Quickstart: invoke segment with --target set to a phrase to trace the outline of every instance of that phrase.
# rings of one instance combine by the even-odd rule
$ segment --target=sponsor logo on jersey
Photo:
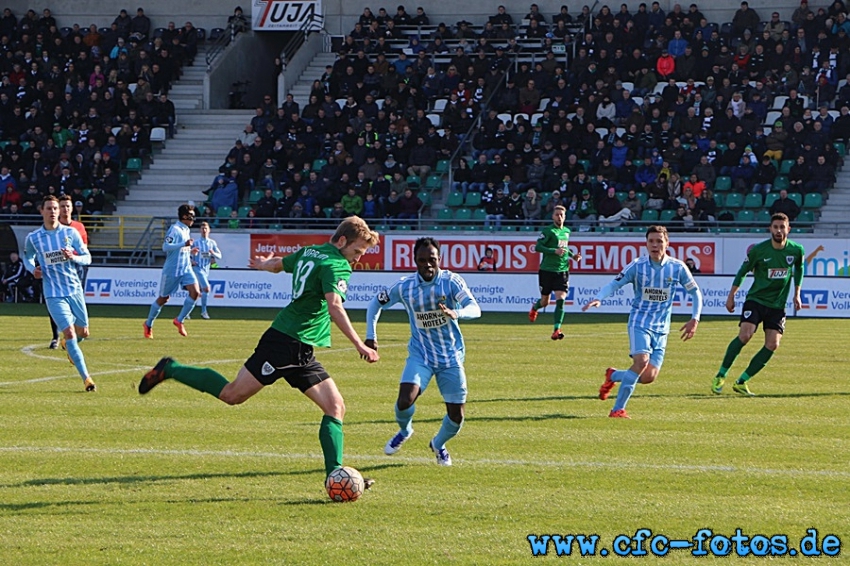
[[[650,302],[667,302],[670,298],[670,288],[644,287],[642,290],[642,300]]]
[[[264,362],[264,363],[261,369],[261,373],[263,376],[267,376],[273,374],[275,370],[275,368],[268,362]]]
[[[49,251],[44,253],[44,261],[45,265],[53,265],[69,261],[69,258],[65,257],[62,250],[57,250],[53,251]]]
[[[448,324],[448,318],[443,314],[442,310],[433,310],[435,311],[415,312],[415,321],[417,329],[425,330],[437,328]]]
[[[828,290],[801,290],[801,297],[802,309],[809,309],[824,310],[828,308]]]
[[[773,280],[774,279],[785,279],[788,274],[788,268],[769,268],[768,271],[768,278]]]

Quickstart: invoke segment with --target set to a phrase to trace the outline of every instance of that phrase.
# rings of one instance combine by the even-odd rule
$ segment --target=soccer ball
[[[325,486],[329,497],[334,501],[340,502],[355,501],[362,495],[365,487],[365,483],[363,478],[359,471],[351,467],[345,467],[338,468],[331,472],[327,478]]]

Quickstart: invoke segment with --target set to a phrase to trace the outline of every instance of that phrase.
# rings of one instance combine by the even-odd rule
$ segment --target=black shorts
[[[261,338],[253,354],[244,364],[250,373],[261,383],[266,386],[271,385],[281,378],[285,379],[291,387],[299,389],[302,393],[330,377],[326,370],[315,358],[313,354],[313,347],[270,327]]]
[[[761,323],[765,330],[769,329],[778,331],[781,335],[784,333],[786,317],[784,309],[777,309],[769,307],[755,301],[750,300],[746,300],[743,305],[739,325],[744,322],[750,323],[757,326]]]
[[[547,296],[554,291],[568,291],[569,285],[569,272],[555,272],[540,270],[538,272],[538,279],[541,296]]]

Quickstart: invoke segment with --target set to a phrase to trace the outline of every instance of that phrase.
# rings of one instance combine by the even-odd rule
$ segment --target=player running
[[[73,198],[69,195],[63,195],[59,197],[59,221],[62,225],[71,227],[76,230],[80,235],[84,245],[88,247],[88,235],[85,227],[81,222],[73,220],[72,216],[74,208],[73,203]],[[53,318],[49,316],[52,334],[52,338],[48,348],[52,349],[57,349],[60,342],[57,325]],[[85,293],[85,284],[88,270],[88,266],[77,263],[75,266],[77,270],[81,285]],[[82,336],[77,339],[82,342]],[[62,348],[65,349],[64,343]]]
[[[200,227],[201,235],[201,239],[195,241],[191,250],[193,270],[198,282],[201,295],[201,317],[204,319],[210,319],[207,309],[207,301],[210,290],[209,277],[210,268],[213,261],[222,258],[222,254],[215,240],[209,238],[210,230],[210,225],[206,222],[201,222]]]
[[[62,332],[69,358],[81,376],[86,392],[92,392],[97,389],[89,374],[78,340],[89,336],[88,318],[83,289],[76,266],[91,264],[91,256],[80,235],[75,229],[62,225],[59,221],[60,202],[54,195],[46,196],[42,204],[43,226],[27,235],[25,246],[25,265],[36,279],[43,279],[43,293],[49,314]]]
[[[231,382],[213,369],[183,365],[169,357],[162,358],[142,379],[139,385],[139,394],[145,394],[164,380],[171,378],[192,388],[209,394],[230,405],[243,403],[262,389],[282,378],[313,401],[324,413],[319,430],[319,438],[324,456],[326,474],[343,465],[343,419],[345,411],[344,401],[334,381],[313,355],[313,347],[331,347],[331,319],[369,363],[379,360],[377,352],[364,344],[353,327],[343,306],[352,269],[350,264],[359,260],[366,250],[379,242],[378,234],[370,230],[366,222],[356,216],[343,219],[328,244],[304,247],[295,253],[282,258],[273,256],[255,257],[249,261],[249,267],[274,273],[284,271],[292,274],[292,301],[281,311],[261,338],[254,352],[239,371],[235,380]]]
[[[693,298],[692,318],[680,329],[682,340],[686,341],[695,336],[702,308],[702,294],[685,263],[666,254],[669,241],[665,226],[649,226],[646,236],[647,255],[636,258],[612,281],[599,291],[598,296],[583,307],[583,311],[600,306],[600,302],[628,283],[633,284],[634,294],[628,325],[632,366],[627,370],[606,369],[604,382],[599,391],[599,398],[605,401],[617,383],[622,382],[614,406],[608,416],[614,418],[630,418],[625,409],[638,381],[645,384],[652,383],[658,375],[663,362],[670,325],[675,289],[681,284]]]
[[[193,208],[185,204],[178,208],[178,221],[169,228],[162,246],[167,255],[162,270],[162,276],[159,288],[159,296],[151,306],[147,320],[143,323],[144,329],[144,338],[153,339],[152,327],[162,308],[168,301],[171,294],[182,288],[186,289],[188,295],[178,316],[172,321],[182,337],[188,335],[183,323],[191,312],[200,294],[197,279],[191,265],[191,250],[194,242],[190,234],[190,229],[194,222],[195,215]]]
[[[566,208],[559,205],[554,208],[552,216],[553,224],[544,228],[535,246],[535,251],[540,252],[542,256],[538,274],[539,288],[541,296],[532,306],[528,314],[530,322],[535,322],[538,316],[538,310],[546,307],[550,300],[550,295],[554,292],[556,303],[554,314],[554,330],[551,336],[551,340],[559,340],[564,338],[564,334],[560,331],[564,316],[563,308],[569,286],[569,272],[570,260],[580,261],[580,254],[574,254],[568,248],[570,229],[564,225],[566,214]]]
[[[785,309],[793,279],[794,285],[794,305],[797,310],[802,306],[800,297],[805,254],[803,246],[787,238],[790,228],[788,217],[781,212],[771,216],[770,230],[771,238],[753,246],[749,250],[733,281],[726,303],[727,312],[733,313],[735,309],[735,295],[748,272],[753,272],[753,282],[746,296],[740,319],[738,336],[730,342],[719,370],[712,384],[712,392],[720,395],[728,372],[741,350],[750,340],[761,322],[765,337],[764,345],[754,356],[732,388],[735,392],[745,396],[754,396],[746,383],[765,366],[779,346],[785,327]]]
[[[419,238],[414,245],[414,256],[418,274],[402,279],[373,298],[367,310],[367,346],[377,350],[376,326],[383,309],[400,302],[408,313],[411,329],[411,338],[408,345],[409,356],[402,374],[395,414],[400,430],[385,445],[384,452],[388,455],[395,454],[413,433],[412,422],[416,400],[425,390],[434,375],[448,411],[439,431],[429,444],[439,465],[452,466],[452,459],[444,444],[458,434],[463,422],[467,390],[464,367],[465,347],[458,320],[481,317],[480,308],[464,280],[460,275],[439,268],[440,260],[439,243],[432,238]]]

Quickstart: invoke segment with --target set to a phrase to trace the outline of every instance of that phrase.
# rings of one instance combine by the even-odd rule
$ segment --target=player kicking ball
[[[670,325],[675,289],[681,284],[693,298],[692,318],[681,329],[681,339],[686,341],[692,338],[696,332],[702,308],[702,295],[698,286],[685,263],[666,254],[669,243],[667,229],[663,226],[649,226],[646,236],[647,255],[635,259],[612,281],[602,288],[596,298],[585,305],[582,310],[599,307],[602,301],[627,284],[633,284],[634,294],[628,325],[632,366],[626,370],[607,369],[604,382],[599,391],[599,398],[605,400],[616,385],[621,384],[615,403],[608,417],[615,418],[630,418],[625,409],[637,383],[651,384],[658,375],[663,362]]]
[[[281,379],[299,390],[322,410],[323,415],[319,429],[319,438],[324,457],[326,475],[343,466],[343,422],[345,402],[334,381],[313,354],[314,347],[331,347],[331,320],[354,345],[359,354],[371,364],[379,359],[377,352],[364,344],[353,327],[343,306],[352,269],[350,264],[359,260],[366,250],[379,242],[378,234],[370,230],[366,222],[357,217],[349,217],[342,221],[328,244],[304,247],[287,257],[254,257],[249,262],[249,268],[275,273],[283,272],[292,273],[292,300],[277,316],[232,382],[213,369],[183,365],[169,357],[163,358],[142,379],[138,388],[140,394],[145,394],[166,379],[173,379],[201,392],[207,393],[229,405],[242,404],[265,387]],[[366,488],[372,484],[366,480]]]
[[[414,245],[414,257],[418,273],[402,279],[373,298],[367,310],[367,347],[378,349],[376,327],[383,309],[400,302],[405,308],[410,320],[411,336],[408,346],[408,357],[402,374],[398,397],[395,407],[395,416],[400,430],[385,444],[384,453],[394,455],[413,434],[412,422],[417,398],[425,391],[434,376],[445,403],[447,413],[437,434],[428,444],[440,466],[452,466],[452,459],[444,445],[458,433],[463,423],[467,389],[464,367],[465,348],[458,321],[462,319],[473,319],[481,316],[480,307],[462,277],[447,270],[440,270],[440,245],[434,238],[419,238]]]
[[[771,217],[770,232],[771,238],[753,246],[749,250],[733,281],[726,303],[727,312],[733,313],[735,309],[735,296],[748,272],[753,272],[753,281],[742,308],[738,336],[732,340],[728,347],[720,368],[713,381],[711,389],[714,394],[720,395],[729,369],[742,349],[752,338],[760,323],[763,325],[765,337],[764,345],[754,356],[747,367],[732,387],[733,391],[744,396],[754,396],[748,386],[748,381],[764,367],[778,348],[785,328],[785,309],[793,280],[795,290],[794,303],[796,310],[802,307],[800,295],[803,273],[804,250],[802,245],[787,238],[790,229],[788,216],[778,212]]]

